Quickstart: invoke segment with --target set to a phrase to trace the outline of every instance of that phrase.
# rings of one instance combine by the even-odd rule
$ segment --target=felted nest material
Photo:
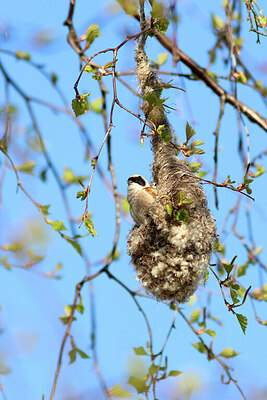
[[[128,243],[128,253],[132,259],[132,265],[137,272],[137,276],[146,291],[161,300],[172,300],[182,303],[186,302],[195,291],[199,284],[203,283],[206,268],[209,262],[216,231],[214,220],[208,208],[205,194],[201,186],[186,162],[179,159],[173,146],[169,143],[164,142],[159,135],[153,135],[152,142],[152,147],[154,155],[153,170],[153,183],[157,191],[157,198],[144,223],[139,226],[135,225],[129,234]],[[155,74],[150,68],[148,58],[144,52],[144,41],[137,44],[136,56],[138,77],[142,94],[154,92],[159,96],[159,89],[160,85]],[[147,120],[152,121],[157,128],[160,124],[171,133],[172,129],[167,119],[162,105],[151,107],[145,100],[142,107]],[[192,204],[183,204],[182,208],[188,212],[188,223],[175,220],[175,214],[169,215],[166,210],[166,197],[173,205],[177,204],[177,199],[181,191],[188,199],[192,200]]]

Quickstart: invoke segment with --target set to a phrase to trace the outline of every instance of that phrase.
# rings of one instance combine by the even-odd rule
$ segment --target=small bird
[[[127,200],[129,204],[130,208],[130,213],[133,219],[138,226],[144,223],[152,206],[155,201],[157,195],[157,191],[149,185],[148,181],[142,176],[138,174],[128,177],[128,185]]]

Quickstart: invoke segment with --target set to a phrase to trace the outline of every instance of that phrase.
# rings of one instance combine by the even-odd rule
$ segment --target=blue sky
[[[44,261],[33,270],[49,273],[60,261],[63,265],[61,280],[48,279],[36,273],[15,268],[10,271],[0,267],[0,322],[3,332],[0,337],[0,356],[11,369],[11,373],[0,377],[7,400],[18,398],[32,400],[49,397],[60,346],[65,329],[59,319],[64,313],[64,306],[73,302],[75,284],[84,277],[86,270],[81,257],[42,220],[39,214],[21,191],[16,191],[16,180],[12,171],[8,170],[2,186],[0,224],[0,246],[22,237],[36,253],[45,255]],[[2,49],[30,52],[34,62],[44,64],[46,71],[59,75],[59,85],[70,105],[74,95],[73,86],[79,71],[78,59],[66,41],[67,29],[62,24],[67,15],[68,3],[61,1],[11,1],[3,3],[0,24],[0,44]],[[130,296],[115,282],[102,275],[94,281],[94,287],[97,321],[97,347],[100,367],[108,386],[120,382],[124,384],[128,378],[129,361],[133,358],[133,347],[145,346],[148,339],[145,324]],[[234,369],[233,375],[249,397],[252,390],[266,386],[266,363],[265,328],[255,321],[249,300],[241,309],[248,318],[249,322],[246,337],[242,332],[235,318],[226,309],[216,281],[211,275],[207,287],[198,289],[197,298],[201,305],[205,304],[209,290],[215,291],[211,304],[212,313],[222,319],[223,327],[217,329],[215,324],[210,323],[209,329],[215,329],[217,334],[213,347],[216,354],[228,346],[241,354],[228,362]],[[191,398],[200,399],[224,398],[239,399],[239,394],[233,384],[226,386],[220,384],[221,368],[214,362],[210,362],[191,345],[198,340],[181,318],[177,318],[176,325],[167,346],[169,368],[184,371],[183,375],[160,385],[161,399],[171,399],[169,391],[178,387],[188,373],[197,373],[202,382],[202,391]],[[169,118],[179,137],[184,140],[186,121],[192,119],[186,104],[189,100],[195,122],[194,127],[206,153],[201,159],[206,170],[212,171],[213,161],[214,136],[219,110],[219,101],[203,83],[186,81],[186,95],[179,91],[172,91],[167,104],[179,111],[170,113]],[[34,107],[46,147],[61,177],[67,165],[78,175],[91,175],[91,165],[85,160],[84,140],[73,119],[34,103]],[[118,182],[119,193],[126,195],[126,181],[131,174],[139,172],[149,179],[152,156],[148,140],[141,149],[139,143],[140,123],[135,119],[116,107],[112,132],[112,155]],[[219,2],[205,1],[200,10],[194,2],[181,1],[181,26],[178,31],[178,41],[180,48],[205,67],[209,61],[207,51],[215,43],[209,31],[211,11],[223,17]],[[87,54],[118,45],[129,32],[137,32],[139,28],[136,22],[121,12],[106,16],[110,3],[101,1],[88,5],[87,1],[78,1],[74,21],[80,36],[91,23],[98,23],[102,33]],[[112,198],[97,173],[94,178],[89,203],[98,237],[93,238],[86,236],[81,242],[91,262],[95,262],[107,255],[111,248],[115,230],[115,206]],[[69,344],[65,351],[56,394],[56,399],[79,398],[104,398],[92,368],[92,360],[80,360],[68,366]],[[222,182],[230,174],[234,181],[241,182],[244,173],[237,153],[238,131],[236,112],[227,104],[220,133],[218,181]],[[62,107],[60,99],[44,77],[26,63],[0,53],[1,60],[11,76],[28,94]],[[67,217],[58,187],[49,170],[46,185],[37,177],[46,164],[39,155],[30,154],[37,162],[35,178],[21,173],[22,183],[37,202],[50,205],[51,219],[65,221],[68,229]],[[266,174],[253,182],[253,196],[256,202],[249,202],[256,245],[266,245]],[[23,143],[26,137],[32,135],[29,115],[22,100],[14,91],[10,89],[10,102],[19,108],[16,130],[10,151],[17,166],[28,154]],[[164,305],[152,300],[140,299],[154,332],[155,349],[162,346],[173,318],[173,312]],[[254,35],[248,32],[250,26],[244,21],[245,42],[242,57],[257,78],[267,85],[266,78],[258,67],[266,61],[267,40],[263,37],[259,46]],[[123,218],[118,247],[122,255],[110,268],[111,272],[132,289],[138,288],[126,249],[127,235],[132,224]],[[87,285],[82,292],[86,312],[72,325],[72,333],[79,348],[91,355],[90,344],[91,323],[88,290]],[[228,210],[237,202],[237,194],[225,189],[219,190],[220,211],[215,208],[212,187],[204,185],[220,235]],[[80,118],[97,150],[105,134],[101,117],[90,112]],[[239,266],[247,259],[241,244],[231,235],[229,223],[226,232],[221,238],[226,241],[228,262],[237,254]],[[265,133],[246,120],[251,137],[250,148],[252,158],[266,148]],[[267,111],[259,96],[239,85],[238,93],[245,103],[265,116]],[[127,71],[134,69],[134,44],[130,43],[119,51],[118,70]],[[72,185],[66,190],[73,215],[77,218],[84,212],[84,204],[75,198],[80,187]],[[118,95],[121,103],[137,113],[138,102],[123,85],[118,83]],[[100,96],[97,83],[88,76],[83,76],[80,86],[81,93],[90,93],[93,100]],[[251,266],[246,277],[241,280],[244,286],[260,287],[262,276],[257,266]],[[45,28],[55,38],[50,45],[37,47],[32,38]],[[149,56],[153,59],[164,50],[151,38],[147,45]],[[103,148],[100,158],[100,165],[107,174],[107,149]],[[247,235],[247,223],[244,217],[238,220],[237,230]],[[264,304],[257,304],[257,312],[263,319],[267,319]],[[1,106],[5,101],[3,80],[0,76]],[[226,75],[223,65],[219,61],[216,65],[216,73]],[[111,60],[111,54],[96,59],[101,65]],[[167,63],[162,69],[175,71],[169,55]],[[127,80],[135,90],[138,84],[134,75]],[[243,214],[248,204],[244,197],[240,205]],[[184,308],[185,315],[190,316],[192,309],[187,303]],[[111,92],[111,81],[108,77],[104,82]],[[87,232],[83,227],[76,231],[83,235]],[[266,260],[266,249],[261,254],[262,261]],[[20,258],[13,258],[15,264],[21,264]],[[183,73],[188,73],[187,67],[182,66]],[[1,154],[1,168],[5,160]],[[92,273],[100,267],[92,266]],[[108,97],[108,108],[112,102]],[[212,179],[212,172],[206,178]]]

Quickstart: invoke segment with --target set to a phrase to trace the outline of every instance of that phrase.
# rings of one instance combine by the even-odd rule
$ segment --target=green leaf
[[[76,117],[77,117],[84,114],[86,111],[90,110],[90,106],[87,98],[90,94],[86,94],[88,95],[81,95],[79,99],[76,98],[72,100],[72,108],[74,112]]]
[[[216,239],[215,242],[213,249],[214,252],[218,252],[222,254],[223,258],[225,255],[225,245],[219,242],[219,239]]]
[[[224,22],[222,19],[214,14],[211,15],[212,19],[212,25],[213,29],[218,30],[222,30],[220,29],[224,28],[225,23]]]
[[[63,222],[64,221],[49,221],[49,223],[53,229],[54,230],[58,232],[62,230],[67,230],[64,225]]]
[[[31,265],[32,266],[37,264],[41,262],[44,258],[44,256],[42,255],[38,255],[33,252],[35,251],[29,250],[28,249],[29,258],[29,262]]]
[[[7,366],[2,364],[2,362],[0,362],[0,375],[8,375],[11,371],[11,369]],[[2,384],[0,387],[2,390]]]
[[[115,67],[115,62],[113,61],[111,61],[107,63],[103,66],[104,69],[108,69],[113,67],[114,65]]]
[[[63,180],[69,185],[72,184],[77,184],[80,182],[78,181],[83,181],[87,179],[89,177],[87,176],[76,176],[72,170],[68,167],[66,166],[64,169],[64,171],[62,179]]]
[[[182,371],[175,370],[171,370],[168,375],[170,377],[175,377],[180,375],[181,373],[182,375]]]
[[[192,147],[199,146],[205,144],[205,143],[200,140],[194,140],[196,141],[192,141],[191,144]]]
[[[62,269],[63,265],[62,263],[57,263],[57,264],[54,270],[56,272],[60,271]]]
[[[93,67],[92,67],[89,65],[87,65],[84,70],[85,71],[89,73],[96,73],[97,71],[97,69]]]
[[[208,329],[204,331],[206,332],[204,333],[206,333],[211,336],[215,338],[216,336],[216,332],[212,330]]]
[[[97,234],[94,228],[93,222],[92,221],[89,216],[87,216],[83,218],[84,223],[86,228],[90,233],[93,236],[97,236]]]
[[[171,133],[170,135],[169,131],[165,130],[166,131],[162,131],[160,134],[161,137],[163,141],[167,143],[171,142],[172,138]]]
[[[66,166],[64,169],[63,177],[62,178],[65,182],[69,184],[75,182],[77,182],[77,180],[76,176],[70,168]]]
[[[40,173],[40,179],[44,182],[46,182],[47,178],[47,168],[44,168]]]
[[[233,303],[235,304],[239,302],[237,293],[231,288],[230,289],[230,293]]]
[[[32,175],[33,175],[33,170],[36,164],[36,162],[32,161],[27,161],[20,166],[16,167],[16,169],[24,173],[26,173]]]
[[[23,244],[20,242],[13,242],[7,245],[3,246],[4,247],[3,250],[6,251],[17,252],[22,250],[23,248]]]
[[[121,254],[119,250],[117,248],[114,253],[112,252],[114,251],[110,251],[107,256],[106,259],[109,259],[112,255],[112,260],[115,261],[117,261],[120,257]],[[111,254],[113,253],[113,255]]]
[[[50,78],[53,85],[57,85],[56,84],[58,80],[58,76],[53,72],[50,74]]]
[[[241,314],[236,313],[236,316],[243,332],[245,335],[246,331],[246,330],[248,322],[246,317]]]
[[[245,289],[241,287],[237,290],[237,294],[241,297],[243,298],[245,293]]]
[[[31,59],[31,55],[28,53],[23,52],[22,50],[18,50],[15,54],[16,58],[18,59],[22,59],[28,61]]]
[[[160,66],[165,64],[167,60],[168,54],[166,53],[160,53],[158,56],[158,65],[160,65]]]
[[[131,376],[128,381],[127,383],[134,387],[137,391],[138,394],[142,393],[147,392],[149,388],[146,384],[145,381],[134,376]]]
[[[101,35],[99,31],[99,25],[97,24],[93,24],[89,26],[86,32],[86,41],[88,45],[91,45],[95,39]]]
[[[266,172],[263,167],[263,165],[259,165],[257,164],[255,165],[257,169],[255,173],[253,175],[254,178],[256,178],[260,176],[265,173],[266,173]]]
[[[157,94],[153,91],[154,92],[147,93],[142,96],[143,100],[148,102],[150,106],[158,106],[163,104],[167,99],[163,99],[159,98]]]
[[[11,266],[8,262],[8,257],[6,256],[4,256],[0,258],[0,264],[2,264],[7,270],[11,270]]]
[[[202,170],[200,171],[195,175],[199,178],[202,178],[207,175],[207,172]]]
[[[102,112],[102,98],[98,98],[96,99],[90,103],[90,104],[92,111],[98,114],[101,114]]]
[[[241,287],[237,284],[232,282],[233,281],[228,281],[228,283],[229,287],[235,290],[237,290]]]
[[[191,315],[190,320],[192,322],[197,322],[202,312],[202,310],[193,310]]]
[[[77,193],[76,197],[77,199],[80,198],[82,202],[83,201],[86,199],[87,195],[87,191],[80,191],[78,192]]]
[[[190,124],[187,121],[186,128],[186,141],[188,142],[196,133]]]
[[[260,246],[255,250],[254,255],[256,256],[260,254],[263,249],[263,246]]]
[[[67,325],[69,321],[69,316],[63,316],[59,317],[59,318],[64,325]],[[76,317],[73,317],[72,321],[76,321],[77,320]]]
[[[64,310],[67,316],[70,316],[72,309],[72,305],[66,305],[65,307],[64,305]]]
[[[92,76],[92,80],[93,79],[97,81],[100,81],[102,79],[102,75],[100,74],[96,74]]]
[[[207,267],[205,271],[204,286],[205,286],[209,278],[209,270]]]
[[[172,206],[169,202],[168,204],[167,202],[166,207],[167,214],[171,216],[172,214],[173,207]]]
[[[247,78],[243,72],[241,71],[237,71],[233,73],[233,75],[236,81],[245,84],[247,83]]]
[[[218,81],[217,77],[212,71],[206,70],[207,75],[210,76],[216,83]]]
[[[151,17],[155,20],[158,19],[163,18],[165,15],[164,7],[162,2],[158,2],[154,0],[152,4],[152,10],[150,12]]]
[[[193,173],[195,173],[201,168],[202,164],[201,162],[199,163],[192,162],[190,163],[189,164],[190,168],[191,167]]]
[[[187,210],[183,209],[179,210],[176,211],[176,215],[175,217],[177,221],[186,223],[186,225],[189,221],[189,214]]]
[[[81,350],[77,348],[76,349],[76,350],[80,357],[84,359],[89,359],[90,358],[86,353]]]
[[[159,366],[158,366],[153,363],[152,362],[151,366],[150,366],[148,371],[150,376],[154,376],[153,375],[158,373],[159,369]]]
[[[78,242],[74,240],[68,239],[68,243],[70,243],[78,253],[81,257],[82,255],[82,249],[79,243]]]
[[[220,356],[228,359],[236,356],[241,353],[239,353],[230,348],[226,348],[218,355]]]
[[[49,211],[48,211],[50,207],[50,205],[45,205],[40,207],[42,212],[45,216],[49,215]]]
[[[202,353],[206,354],[207,352],[207,350],[205,346],[202,342],[198,342],[191,344],[201,353]]]
[[[133,397],[131,393],[122,388],[120,384],[115,384],[117,385],[113,385],[109,390],[109,395],[113,397],[120,398],[131,398]]]
[[[169,24],[169,22],[167,18],[161,18],[156,21],[154,25],[158,29],[160,33],[164,35],[168,28]]]
[[[137,356],[144,355],[148,355],[148,353],[144,350],[143,346],[141,346],[137,348],[134,347],[133,349],[135,353]]]
[[[126,197],[123,197],[122,201],[121,202],[121,207],[123,212],[125,213],[129,213],[130,209],[130,207]]]
[[[229,264],[223,263],[223,266],[227,273],[230,274],[231,272],[234,267],[234,265],[233,264]]]
[[[183,204],[187,204],[188,205],[193,204],[194,201],[192,199],[186,198],[183,200]]]
[[[237,277],[238,277],[242,276],[246,274],[246,271],[249,265],[249,262],[246,262],[244,265],[240,266],[238,266],[238,268]]]
[[[75,362],[76,360],[77,352],[77,348],[72,348],[74,349],[70,350],[68,354],[69,354],[70,359],[69,364],[71,364]]]
[[[201,149],[199,149],[193,148],[192,151],[193,154],[199,154],[197,155],[205,154],[205,151]]]
[[[76,308],[76,309],[79,313],[83,314],[83,313],[85,309],[82,303],[82,302],[81,298],[78,304],[77,304],[75,308]]]

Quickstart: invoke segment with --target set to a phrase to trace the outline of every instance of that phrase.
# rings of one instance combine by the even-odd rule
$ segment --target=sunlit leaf
[[[160,65],[160,66],[166,63],[168,55],[167,53],[160,53],[158,56],[158,65]]]
[[[202,310],[193,310],[191,315],[190,320],[192,322],[197,322],[202,312]]]
[[[50,207],[50,205],[43,205],[45,206],[41,206],[41,210],[42,212],[45,216],[49,215],[49,211],[48,211]]]
[[[77,348],[77,352],[81,358],[85,359],[89,359],[90,358],[86,353],[81,350]]]
[[[168,374],[169,377],[175,377],[180,375],[181,373],[182,375],[182,371],[175,370],[171,370]]]
[[[81,95],[79,99],[77,98],[73,99],[72,102],[72,108],[74,112],[76,117],[77,117],[84,114],[86,111],[90,110],[90,106],[88,102],[88,98],[89,94],[85,95]]]
[[[166,207],[167,214],[171,216],[172,214],[173,207],[172,206],[169,202],[168,204],[167,202]]]
[[[141,355],[148,355],[148,353],[144,350],[145,349],[141,346],[137,348],[133,348],[134,351],[136,355],[140,356]]]
[[[64,221],[50,221],[49,223],[53,229],[54,230],[56,231],[67,230],[64,225],[63,222]]]
[[[247,316],[246,318],[244,315],[236,313],[236,316],[243,332],[245,335],[246,331],[248,322],[247,320]]]
[[[98,114],[101,114],[102,112],[102,99],[100,98],[95,99],[94,101],[90,102],[90,104],[92,111]]]
[[[94,228],[93,222],[92,221],[89,216],[85,216],[83,219],[86,229],[89,231],[92,236],[97,236],[97,234]]]
[[[183,209],[179,210],[177,210],[176,213],[175,217],[177,221],[186,223],[186,225],[189,221],[189,214],[187,210]]]
[[[206,329],[205,332],[206,333],[212,337],[216,338],[214,337],[216,337],[216,332],[212,330],[208,329]]]
[[[76,360],[77,352],[77,348],[72,348],[74,349],[70,350],[68,354],[69,354],[70,359],[69,364],[71,364],[75,362]]]
[[[187,121],[186,128],[186,141],[188,142],[196,133],[190,124]]]
[[[91,24],[88,28],[85,35],[86,37],[86,41],[88,45],[91,45],[97,37],[101,36],[100,32],[99,31],[99,25],[97,24]]]
[[[122,388],[120,384],[115,384],[117,385],[113,385],[108,391],[110,396],[118,398],[131,398],[133,397],[131,393]]]
[[[198,342],[191,344],[201,353],[207,353],[207,350],[205,346],[202,342]]]
[[[27,161],[20,166],[16,167],[16,169],[24,173],[26,173],[32,175],[33,175],[34,171],[33,170],[36,165],[36,162],[32,161]]]
[[[138,394],[141,393],[147,392],[148,391],[148,387],[145,382],[145,381],[141,379],[134,376],[131,376],[128,381],[127,383],[134,387],[137,391]]]
[[[230,348],[226,348],[218,355],[220,356],[229,359],[227,358],[231,358],[236,356],[240,354],[240,353],[237,352]]]
[[[81,257],[82,255],[82,250],[81,246],[78,242],[74,240],[68,239],[68,241],[74,248],[78,253]]]
[[[16,51],[15,55],[17,59],[22,59],[28,61],[31,59],[31,55],[28,53],[21,51],[23,50],[19,50],[17,51]]]

